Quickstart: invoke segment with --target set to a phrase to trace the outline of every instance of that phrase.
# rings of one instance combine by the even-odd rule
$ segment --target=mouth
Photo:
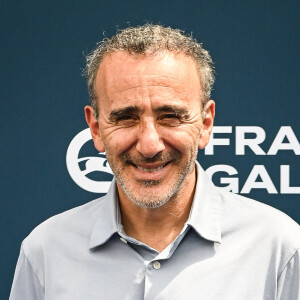
[[[127,152],[123,157],[124,167],[128,166],[128,172],[127,176],[132,178],[133,180],[146,182],[147,181],[156,182],[160,182],[163,180],[173,176],[173,171],[174,165],[177,165],[180,158],[180,154],[174,151],[169,152],[164,154],[159,153],[155,156],[151,158],[142,157],[141,155],[131,155]]]
[[[159,163],[147,164],[136,164],[131,162],[131,166],[132,165],[139,170],[145,172],[149,173],[153,173],[161,170],[167,166],[170,162]]]
[[[151,173],[154,172],[158,171],[164,168],[168,163],[163,163],[165,164],[162,164],[158,166],[152,166],[154,165],[149,166],[145,166],[135,165],[137,168],[138,169],[142,171]]]

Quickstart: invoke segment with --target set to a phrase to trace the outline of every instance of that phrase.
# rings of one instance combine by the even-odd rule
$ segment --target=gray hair
[[[118,51],[124,51],[131,55],[137,54],[141,54],[149,56],[160,52],[167,51],[185,54],[190,57],[196,62],[200,78],[201,83],[204,93],[202,101],[203,109],[210,96],[213,84],[215,79],[213,62],[207,50],[203,48],[201,43],[199,43],[191,36],[186,35],[183,31],[159,25],[147,24],[137,27],[129,27],[120,31],[115,35],[110,38],[106,38],[97,45],[96,49],[91,52],[86,58],[86,67],[84,73],[87,80],[90,103],[94,109],[96,116],[98,115],[97,106],[97,98],[94,87],[94,82],[100,65],[103,60],[105,55]]]

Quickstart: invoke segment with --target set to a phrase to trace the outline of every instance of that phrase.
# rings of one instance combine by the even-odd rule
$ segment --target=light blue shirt
[[[113,181],[108,194],[101,198],[53,217],[41,224],[23,241],[10,297],[11,300],[33,300],[40,299],[50,300],[138,299],[164,299],[245,300],[269,300],[273,299],[300,300],[300,261],[299,257],[300,237],[300,227],[287,216],[275,209],[261,203],[228,192],[213,186],[197,162],[197,181],[193,203],[189,218],[178,237],[160,253],[154,249],[126,235],[122,226],[115,182]]]

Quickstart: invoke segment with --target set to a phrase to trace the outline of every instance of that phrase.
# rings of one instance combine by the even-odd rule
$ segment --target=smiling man
[[[185,54],[178,52],[162,51],[153,55],[130,54],[124,51],[116,50],[105,56],[96,75],[93,88],[99,100],[96,108],[86,107],[86,118],[91,130],[96,148],[101,152],[106,151],[107,157],[116,179],[121,211],[125,232],[157,250],[161,251],[174,240],[183,227],[188,217],[193,197],[196,178],[195,165],[198,147],[203,148],[208,142],[213,123],[214,111],[214,104],[212,100],[206,101],[205,108],[205,119],[202,118],[202,101],[204,94],[201,82],[202,78],[193,59]]]
[[[212,59],[202,45],[180,31],[156,25],[147,25],[134,28],[128,28],[105,40],[88,56],[86,69],[91,105],[85,108],[86,119],[91,131],[95,146],[100,151],[105,152],[115,177],[106,196],[52,218],[37,227],[23,242],[11,294],[11,299],[208,299],[286,299],[293,300],[300,299],[299,262],[300,233],[299,226],[283,213],[255,201],[223,191],[212,184],[196,161],[198,148],[202,149],[208,144],[213,125],[216,104],[210,98],[211,87],[214,81]]]

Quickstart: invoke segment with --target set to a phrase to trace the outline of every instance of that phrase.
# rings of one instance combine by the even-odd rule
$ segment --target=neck
[[[127,235],[128,235],[146,244],[160,252],[176,238],[182,229],[189,216],[190,211],[193,199],[196,180],[195,171],[194,169],[189,175],[184,185],[179,192],[170,199],[167,203],[160,207],[156,208],[146,208],[138,206],[131,201],[125,194],[122,189],[118,186],[122,224]]]

